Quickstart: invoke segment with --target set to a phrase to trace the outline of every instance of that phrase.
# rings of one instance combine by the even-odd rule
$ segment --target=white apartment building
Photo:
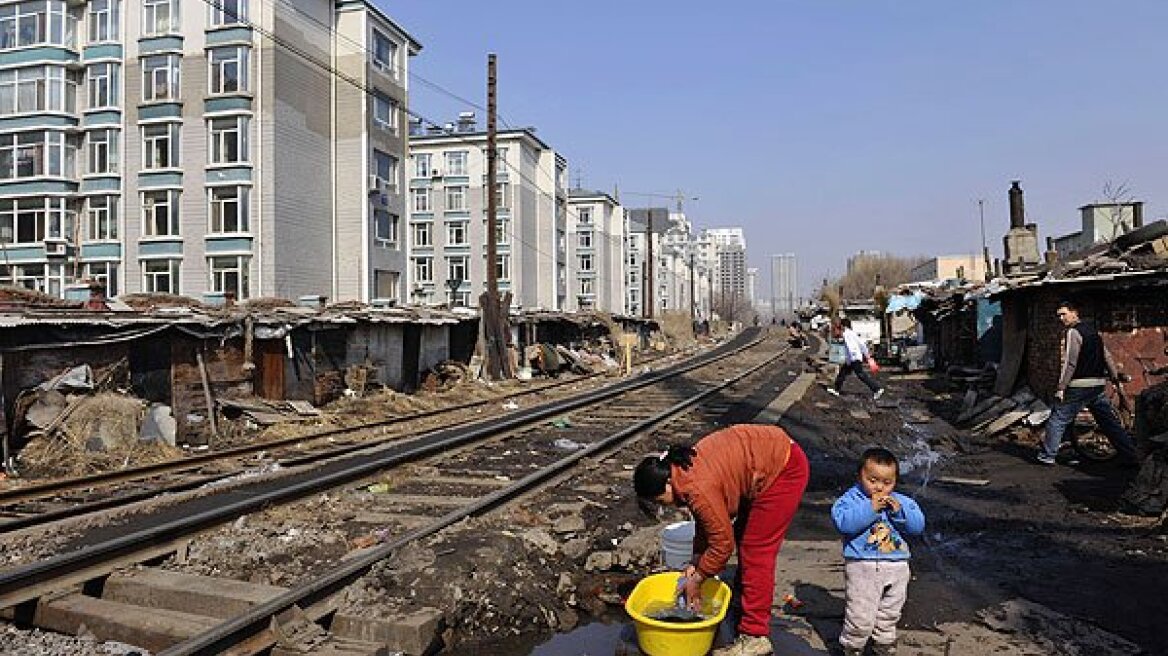
[[[337,299],[402,298],[400,282],[406,260],[397,225],[404,211],[399,165],[405,154],[404,120],[410,59],[422,46],[370,1],[289,0],[276,5],[256,0],[225,0],[209,3],[174,0],[38,0],[0,4],[0,242],[5,254],[0,280],[58,295],[74,282],[99,281],[109,293],[162,292],[207,298],[322,295]]]
[[[611,196],[603,192],[578,189],[569,190],[567,216],[569,257],[575,277],[569,281],[565,310],[596,310],[623,315],[626,311],[625,281],[626,277],[625,256],[626,220],[624,208]]]
[[[487,218],[486,213],[486,132],[478,128],[473,113],[465,112],[456,124],[423,130],[418,122],[411,126],[409,181],[409,298],[415,303],[475,306],[486,285]],[[511,292],[513,307],[563,310],[568,304],[569,282],[576,279],[575,267],[569,255],[566,171],[567,161],[535,135],[534,129],[501,130],[497,134],[497,260],[495,264],[501,293]]]

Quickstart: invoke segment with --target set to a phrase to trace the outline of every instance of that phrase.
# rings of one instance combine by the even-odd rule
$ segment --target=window
[[[398,229],[399,219],[398,215],[389,212],[381,209],[374,210],[374,221],[375,239],[388,245],[395,245],[398,240]]]
[[[583,224],[586,223],[591,223],[592,217],[592,207],[580,207],[577,212],[578,218],[578,222]]]
[[[447,258],[447,279],[450,281],[464,281],[468,280],[468,256],[455,256]]]
[[[210,94],[223,94],[245,92],[249,90],[248,65],[250,48],[246,47],[223,47],[211,49],[209,53],[209,67]]]
[[[167,293],[176,294],[180,293],[179,274],[180,260],[174,259],[157,259],[142,261],[143,279],[143,290],[148,293]]]
[[[174,168],[179,165],[179,145],[180,123],[162,123],[160,124],[150,124],[142,126],[143,142],[144,146],[143,155],[143,169],[152,169]]]
[[[143,226],[143,235],[149,237],[179,236],[179,204],[180,192],[176,190],[154,190],[142,192]]]
[[[578,280],[579,286],[579,295],[594,295],[594,286],[595,280],[591,278],[587,278]]]
[[[446,246],[463,246],[468,245],[468,224],[465,220],[446,223]]]
[[[379,182],[390,188],[388,193],[396,193],[397,171],[398,160],[393,156],[378,150],[374,149],[373,154],[373,163],[374,173]]]
[[[433,258],[427,257],[420,257],[413,260],[413,275],[415,282],[433,282]]]
[[[52,111],[75,112],[77,83],[73,76],[67,75],[65,69],[59,66],[38,66],[15,69],[0,70],[0,114],[5,115],[17,113]]]
[[[374,91],[371,95],[374,122],[381,128],[396,133],[397,129],[397,103],[383,95]]]
[[[41,45],[57,45],[71,48],[75,47],[76,19],[69,15],[66,9],[66,3],[61,0],[37,0],[32,2],[12,3],[0,7],[0,49],[5,49]]]
[[[177,55],[155,55],[142,58],[143,83],[142,88],[142,102],[149,102],[179,99],[179,89],[181,58]]]
[[[589,230],[590,231],[582,231],[578,233],[578,247],[584,249],[593,248],[593,232]]]
[[[496,219],[496,241],[497,245],[505,245],[510,243],[509,238],[509,222],[504,219]]]
[[[142,0],[143,25],[142,36],[150,36],[165,35],[179,32],[179,0]]]
[[[67,140],[62,132],[52,131],[34,131],[19,133],[0,134],[0,179],[24,178],[41,176],[74,177],[76,146],[72,141]]]
[[[412,245],[416,247],[430,247],[433,245],[432,234],[432,224],[428,222],[422,223],[412,223]]]
[[[431,197],[430,189],[414,189],[412,192],[412,208],[414,212],[419,212],[423,213],[432,212]]]
[[[445,167],[446,165],[445,175],[452,176],[463,176],[468,175],[467,170],[467,151],[445,152]]]
[[[579,254],[578,259],[579,271],[584,272],[593,272],[593,256],[590,254]]]
[[[119,148],[119,131],[114,129],[102,129],[89,132],[87,142],[87,174],[106,174],[118,172]]]
[[[249,119],[245,116],[233,116],[235,117],[214,118],[209,121],[210,153],[210,162],[216,164],[223,164],[249,161],[248,136]]]
[[[509,208],[509,184],[504,182],[496,182],[496,206],[498,209],[505,210]],[[486,193],[487,188],[484,183],[483,190],[483,202],[484,208],[487,204],[488,200]]]
[[[23,264],[25,265],[0,266],[0,279],[20,287],[59,297],[62,295],[66,278],[64,264]]]
[[[233,295],[237,299],[247,299],[249,294],[249,271],[250,257],[246,256],[208,257],[212,291]]]
[[[369,50],[370,57],[373,65],[392,75],[396,74],[395,63],[397,46],[384,34],[375,29],[372,33],[372,46]]]
[[[431,161],[432,159],[430,154],[415,154],[413,158],[415,170],[414,171],[414,177],[421,178],[431,177]]]
[[[90,65],[87,70],[87,88],[88,108],[116,107],[119,101],[118,95],[120,86],[120,68],[118,64],[110,63]]]
[[[64,198],[25,198],[0,200],[0,243],[11,244],[38,244],[48,238],[60,238],[73,236],[74,214],[68,207]]]
[[[88,25],[89,29],[88,36],[89,43],[97,43],[109,41],[117,41],[119,37],[118,33],[119,23],[119,4],[117,0],[91,0],[89,4]]]
[[[87,240],[96,241],[117,240],[118,236],[118,227],[119,223],[118,208],[119,199],[115,196],[94,196],[88,198],[86,202],[87,228]]]
[[[208,194],[210,205],[210,229],[212,233],[232,233],[247,232],[249,228],[249,188],[242,186],[224,186],[208,188]]]
[[[84,268],[84,277],[89,280],[102,286],[105,291],[105,294],[109,297],[117,296],[119,292],[118,287],[118,264],[115,262],[92,262],[86,264]]]
[[[399,294],[399,289],[400,273],[396,271],[391,271],[376,269],[374,271],[374,298],[398,298]]]
[[[510,279],[510,255],[496,255],[496,275],[499,280],[505,280]]]
[[[211,7],[210,26],[216,27],[240,24],[246,22],[248,15],[248,7],[247,0],[211,0]]]
[[[448,211],[464,211],[467,209],[466,202],[466,194],[467,188],[463,186],[456,186],[452,187],[446,187],[445,192],[446,199],[445,208]]]

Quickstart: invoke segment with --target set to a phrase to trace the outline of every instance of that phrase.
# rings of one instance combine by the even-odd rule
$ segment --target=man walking
[[[1119,382],[1120,375],[1098,332],[1090,325],[1080,321],[1078,309],[1073,302],[1065,301],[1058,304],[1056,315],[1067,329],[1061,371],[1055,396],[1055,405],[1048,420],[1045,438],[1036,459],[1041,464],[1054,465],[1065,432],[1079,412],[1085,407],[1089,410],[1099,428],[1117,450],[1126,464],[1139,463],[1133,441],[1121,423],[1105,392],[1108,380]]]
[[[850,319],[846,318],[841,319],[842,335],[845,347],[844,362],[841,366],[833,385],[827,388],[828,392],[836,396],[840,396],[841,387],[849,373],[854,373],[873,393],[873,399],[877,400],[883,395],[884,390],[871,376],[866,368],[869,357],[869,351],[863,339],[853,330]]]

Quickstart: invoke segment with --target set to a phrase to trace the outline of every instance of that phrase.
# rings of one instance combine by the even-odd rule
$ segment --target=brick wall
[[[1023,294],[1028,315],[1025,367],[1019,380],[1026,381],[1039,396],[1050,399],[1057,387],[1064,329],[1056,316],[1057,305],[1063,299],[1072,298],[1079,304],[1081,318],[1097,327],[1121,370],[1132,375],[1133,381],[1128,387],[1129,392],[1138,393],[1149,381],[1145,381],[1138,357],[1151,358],[1150,367],[1168,364],[1164,351],[1168,335],[1168,305],[1164,301],[1164,287],[1149,286],[1120,289],[1106,284],[1095,284],[1089,287],[1065,285],[1040,287]]]

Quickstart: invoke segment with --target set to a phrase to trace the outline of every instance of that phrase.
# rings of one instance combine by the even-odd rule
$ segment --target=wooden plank
[[[1028,314],[1026,304],[1017,295],[1002,300],[1003,332],[1003,347],[1002,360],[998,369],[993,391],[999,396],[1011,396],[1024,362],[1026,348]]]

